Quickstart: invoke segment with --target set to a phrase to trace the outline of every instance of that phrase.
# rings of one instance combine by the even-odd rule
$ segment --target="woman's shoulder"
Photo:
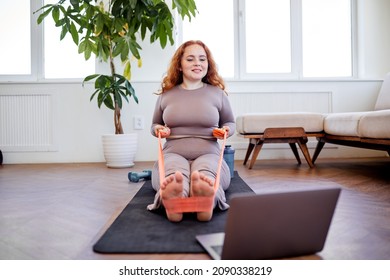
[[[159,92],[159,96],[162,97],[160,98],[168,96],[176,92],[180,91],[180,87],[176,85],[176,86],[173,87],[167,90],[163,91],[160,94]]]
[[[180,85],[176,85],[171,88],[165,91],[164,94],[168,93],[172,93],[177,92],[182,90],[181,86]]]
[[[205,89],[206,87],[207,91],[211,91],[219,94],[225,94],[226,92],[224,90],[217,86],[206,83],[205,85]]]

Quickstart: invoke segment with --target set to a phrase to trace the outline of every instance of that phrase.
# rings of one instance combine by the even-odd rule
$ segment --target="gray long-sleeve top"
[[[227,126],[230,128],[228,137],[234,134],[235,130],[235,119],[227,95],[222,89],[205,83],[202,88],[191,90],[184,89],[180,86],[177,86],[159,96],[156,104],[151,127],[151,133],[155,136],[154,127],[159,124],[168,126],[171,130],[171,134],[164,147],[164,152],[173,152],[185,155],[191,144],[192,150],[204,150],[200,153],[219,153],[219,150],[214,148],[216,144],[210,145],[210,144],[217,141],[212,135],[213,129]],[[182,139],[186,139],[193,137],[191,141],[176,141]],[[192,153],[188,158],[192,158],[198,156]],[[175,141],[175,148],[172,143],[168,142]]]

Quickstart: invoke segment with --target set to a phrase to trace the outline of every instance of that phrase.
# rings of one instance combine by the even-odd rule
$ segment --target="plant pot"
[[[137,150],[138,133],[131,133],[129,134],[110,134],[102,136],[103,148],[104,155],[106,162],[107,167],[114,168],[125,168],[134,166],[134,162],[135,154]]]

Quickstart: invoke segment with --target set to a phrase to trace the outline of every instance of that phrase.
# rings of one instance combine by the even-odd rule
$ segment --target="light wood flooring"
[[[79,259],[209,259],[207,254],[145,254],[141,255],[117,254],[97,254],[92,251],[93,245],[125,207],[144,182],[130,183],[127,177],[128,171],[140,171],[151,168],[153,162],[137,162],[134,167],[126,169],[109,169],[103,163],[63,164],[40,164],[4,165],[0,166],[0,259]],[[350,159],[323,159],[319,158],[314,169],[309,168],[305,162],[299,165],[293,160],[258,160],[251,171],[242,165],[242,161],[235,161],[235,168],[251,188],[258,193],[283,189],[312,188],[318,186],[341,186],[342,191],[330,229],[324,250],[316,255],[299,257],[302,259],[365,259],[390,259],[390,158]]]

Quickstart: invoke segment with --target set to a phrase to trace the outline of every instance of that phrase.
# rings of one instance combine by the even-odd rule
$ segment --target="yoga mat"
[[[215,209],[211,222],[200,222],[196,220],[196,215],[192,213],[185,213],[183,219],[180,223],[173,223],[167,220],[164,210],[150,211],[146,210],[146,206],[153,202],[155,192],[151,186],[151,182],[147,181],[112,224],[106,231],[93,247],[94,251],[100,253],[201,253],[206,251],[196,242],[195,235],[202,234],[220,232],[224,231],[227,212]],[[235,193],[253,192],[247,184],[241,179],[235,170],[234,178],[232,178],[230,186],[226,192],[227,200]]]

